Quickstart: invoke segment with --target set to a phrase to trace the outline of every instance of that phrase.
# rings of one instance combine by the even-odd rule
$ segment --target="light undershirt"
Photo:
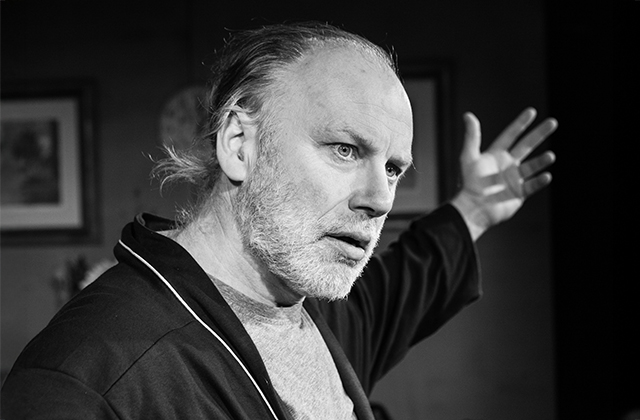
[[[210,276],[226,301],[240,320],[255,344],[264,362],[274,387],[292,419],[335,420],[356,420],[353,403],[346,393],[331,355],[320,333],[311,318],[303,307],[301,302],[289,307],[273,307],[254,300],[222,282]]]

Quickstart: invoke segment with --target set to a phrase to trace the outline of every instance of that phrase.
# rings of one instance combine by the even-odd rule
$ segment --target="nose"
[[[391,209],[393,204],[395,193],[395,187],[390,183],[386,173],[386,169],[383,165],[382,169],[378,168],[373,168],[370,170],[362,173],[360,177],[354,181],[353,193],[349,203],[350,209],[355,212],[365,213],[370,217],[378,217],[386,215]]]

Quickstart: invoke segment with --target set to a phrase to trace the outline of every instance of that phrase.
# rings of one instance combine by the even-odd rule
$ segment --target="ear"
[[[246,178],[255,160],[255,154],[257,138],[257,133],[256,126],[252,119],[245,113],[236,111],[231,111],[227,117],[223,126],[217,134],[216,149],[217,156],[221,169],[232,182],[243,182]]]

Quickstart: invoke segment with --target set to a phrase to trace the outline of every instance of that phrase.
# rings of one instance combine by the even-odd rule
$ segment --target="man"
[[[461,161],[465,186],[453,201],[414,223],[387,252],[371,257],[386,216],[391,208],[397,183],[411,163],[412,120],[410,104],[390,58],[382,50],[363,39],[327,25],[303,24],[271,27],[236,34],[226,45],[213,72],[207,137],[216,152],[209,156],[174,153],[157,167],[167,181],[189,179],[200,188],[199,200],[179,224],[144,214],[126,227],[114,252],[120,263],[73,299],[26,348],[7,379],[3,391],[3,418],[70,418],[361,419],[373,419],[367,397],[376,381],[402,358],[413,344],[429,335],[480,294],[474,242],[487,228],[512,216],[527,196],[549,183],[550,175],[540,172],[554,160],[551,153],[521,162],[557,125],[550,119],[515,143],[536,115],[527,109],[484,154],[480,154],[480,127],[474,115],[466,114],[467,133]]]

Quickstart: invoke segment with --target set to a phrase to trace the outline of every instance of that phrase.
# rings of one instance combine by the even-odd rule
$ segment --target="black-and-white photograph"
[[[2,27],[0,110],[0,419],[443,420],[640,420],[639,284],[635,268],[637,164],[640,64],[640,0],[571,3],[548,0],[266,1],[150,0],[0,0]]]

